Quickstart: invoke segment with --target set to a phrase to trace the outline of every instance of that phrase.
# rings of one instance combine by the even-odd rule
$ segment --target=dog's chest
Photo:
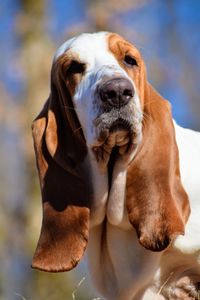
[[[91,210],[90,231],[88,247],[88,262],[91,275],[100,292],[109,299],[131,299],[145,287],[148,282],[148,278],[154,273],[160,256],[141,247],[138,241],[136,232],[130,223],[128,219],[126,204],[126,187],[127,169],[116,163],[113,168],[111,184],[109,189],[108,175],[107,170],[103,172],[99,172],[98,165],[95,160],[91,160],[91,170],[93,189],[93,201]]]

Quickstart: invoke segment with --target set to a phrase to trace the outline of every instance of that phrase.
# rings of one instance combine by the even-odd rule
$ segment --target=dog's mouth
[[[130,123],[127,121],[123,119],[119,118],[112,123],[110,127],[100,129],[100,133],[99,135],[98,142],[96,143],[103,144],[105,143],[113,147],[116,146],[120,147],[125,146],[128,142],[130,137],[131,131],[132,133],[131,127],[132,127]]]
[[[134,132],[131,124],[127,119],[120,118],[111,123],[110,127],[105,127],[101,124],[98,137],[96,142],[92,148],[96,158],[99,164],[103,166],[107,166],[110,161],[114,162],[118,157],[123,155],[127,153],[132,145],[134,144]]]

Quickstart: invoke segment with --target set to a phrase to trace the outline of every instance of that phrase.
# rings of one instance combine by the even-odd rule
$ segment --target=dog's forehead
[[[110,51],[109,46],[109,39],[110,33],[106,32],[99,32],[97,33],[85,33],[78,36],[70,39],[60,46],[60,47],[56,52],[54,57],[54,61],[58,59],[58,57],[68,52],[73,56],[73,55],[79,58],[83,62],[91,64],[98,63],[98,61],[103,61],[105,65],[107,62],[110,63],[115,63],[116,61],[112,52]]]

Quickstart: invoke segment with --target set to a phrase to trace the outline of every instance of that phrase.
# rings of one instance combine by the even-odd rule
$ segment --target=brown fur
[[[181,182],[179,167],[179,159],[170,107],[169,103],[160,96],[151,86],[146,79],[146,72],[144,63],[137,49],[117,35],[113,34],[109,39],[110,50],[115,56],[121,65],[133,80],[136,85],[144,114],[143,125],[143,141],[134,159],[130,164],[128,168],[127,183],[127,205],[129,220],[136,230],[141,244],[146,248],[155,251],[159,251],[165,249],[176,236],[180,234],[184,234],[184,226],[189,216],[190,210],[188,198]],[[131,68],[126,67],[122,62],[123,57],[123,53],[128,53],[136,59],[138,66]]]
[[[51,85],[51,94],[42,111],[33,123],[33,134],[36,157],[40,180],[43,205],[43,219],[41,233],[31,267],[46,271],[55,272],[69,270],[75,266],[81,258],[86,247],[88,238],[89,222],[89,209],[90,197],[88,184],[84,180],[84,169],[82,165],[87,152],[83,135],[81,130],[76,130],[80,125],[74,112],[71,97],[72,90],[67,88],[64,71],[66,67],[67,61],[66,57],[61,57],[53,66],[52,70]]]

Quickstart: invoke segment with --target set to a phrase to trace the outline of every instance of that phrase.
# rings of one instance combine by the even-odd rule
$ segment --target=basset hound
[[[200,133],[178,126],[172,118],[170,105],[147,81],[145,65],[140,53],[136,47],[116,34],[104,32],[90,34],[83,34],[66,41],[57,51],[54,57],[51,74],[51,93],[42,110],[33,123],[33,136],[43,204],[43,217],[41,233],[32,264],[33,268],[50,272],[68,271],[77,265],[87,248],[89,270],[94,284],[104,299],[113,300],[200,299]]]

